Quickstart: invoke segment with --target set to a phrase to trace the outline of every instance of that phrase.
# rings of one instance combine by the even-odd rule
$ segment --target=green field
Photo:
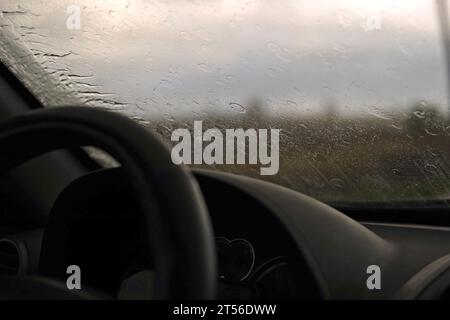
[[[433,111],[428,110],[418,113],[417,110],[408,114],[403,114],[388,120],[374,117],[363,117],[351,119],[345,119],[337,117],[322,117],[318,119],[304,119],[300,117],[263,119],[254,117],[230,118],[221,117],[204,119],[204,131],[208,128],[281,128],[280,143],[280,170],[276,176],[260,176],[259,171],[260,165],[214,165],[215,169],[263,179],[294,189],[327,202],[414,200],[442,199],[450,196],[450,130],[446,120]],[[193,121],[200,118],[194,118],[175,121],[155,121],[148,125],[154,129],[169,143],[171,132],[176,128],[182,127],[191,128]],[[199,167],[212,168],[206,165],[195,165]]]

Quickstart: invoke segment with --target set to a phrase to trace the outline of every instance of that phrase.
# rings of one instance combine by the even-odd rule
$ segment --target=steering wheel
[[[137,198],[140,223],[144,231],[145,245],[151,250],[156,278],[152,290],[154,299],[215,299],[217,278],[216,256],[212,229],[207,209],[200,190],[194,178],[187,169],[173,164],[169,152],[161,142],[142,126],[123,116],[110,112],[84,107],[62,107],[50,109],[42,109],[9,119],[0,126],[0,173],[4,173],[18,165],[39,155],[56,149],[86,146],[92,146],[102,149],[114,157],[123,166],[123,171]],[[97,295],[89,293],[85,295],[62,288],[61,283],[43,277],[33,278],[0,279],[0,297],[20,299],[23,292],[26,297],[39,298],[44,291],[46,298],[60,299],[65,297],[78,298],[91,298]],[[41,265],[50,265],[59,258],[51,255],[53,251],[45,246],[45,235],[41,256]],[[63,246],[65,239],[59,239]]]

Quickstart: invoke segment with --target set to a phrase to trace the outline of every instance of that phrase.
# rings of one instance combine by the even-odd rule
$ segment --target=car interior
[[[274,184],[246,177],[202,169],[192,170],[171,164],[167,149],[149,132],[125,117],[102,111],[79,107],[44,109],[3,65],[1,87],[3,123],[0,134],[2,179],[0,262],[2,276],[0,294],[3,299],[119,298],[152,299],[180,298],[207,299],[447,299],[450,286],[450,228],[444,202],[432,209],[396,210],[380,206],[362,210],[332,207],[312,198]],[[121,167],[104,168],[88,156],[80,147],[86,145],[103,148],[121,162]],[[76,262],[83,269],[85,290],[70,291],[64,287],[67,266]],[[366,285],[366,268],[371,265],[379,265],[383,269],[382,290],[369,291]]]
[[[326,201],[271,181],[210,168],[174,164],[167,143],[162,141],[159,135],[136,121],[117,112],[84,106],[70,105],[46,108],[4,61],[0,69],[0,299],[140,299],[295,300],[445,300],[450,298],[450,222],[448,198],[377,201]],[[66,285],[71,265],[79,266],[82,276],[82,288],[71,291]],[[91,155],[90,147],[100,150],[114,160],[115,165],[106,165]],[[372,272],[374,265],[380,276],[376,286],[371,286]]]

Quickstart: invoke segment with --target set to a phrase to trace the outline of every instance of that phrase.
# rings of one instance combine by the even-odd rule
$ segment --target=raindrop
[[[238,103],[234,102],[230,102],[229,105],[230,106],[232,111],[239,113],[244,113],[246,112],[246,108],[242,105]]]

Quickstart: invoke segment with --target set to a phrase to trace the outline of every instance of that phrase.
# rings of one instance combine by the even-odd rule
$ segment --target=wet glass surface
[[[435,2],[422,0],[344,1],[215,1],[121,1],[18,1],[13,0],[0,4],[0,57],[47,107],[78,104],[121,112],[152,129],[170,144],[170,132],[179,127],[191,128],[194,120],[204,119],[204,127],[231,128],[280,128],[280,172],[273,176],[259,176],[259,165],[216,165],[216,169],[269,180],[326,201],[376,201],[446,199],[450,193],[450,149],[445,55]],[[72,20],[79,13],[80,20]]]

